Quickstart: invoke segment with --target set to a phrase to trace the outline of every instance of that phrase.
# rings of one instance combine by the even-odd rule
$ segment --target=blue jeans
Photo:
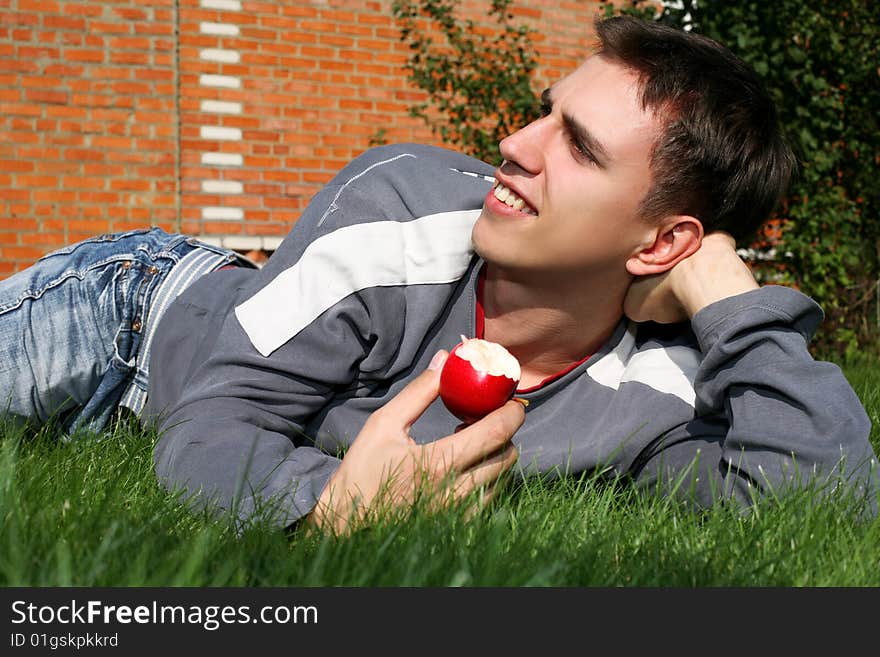
[[[41,425],[54,418],[67,435],[82,427],[97,431],[105,426],[137,373],[145,394],[147,368],[141,353],[148,320],[155,326],[159,318],[150,310],[155,296],[181,259],[196,249],[205,249],[212,268],[241,259],[234,252],[199,242],[193,238],[155,228],[99,236],[50,253],[29,268],[0,282],[0,412]]]

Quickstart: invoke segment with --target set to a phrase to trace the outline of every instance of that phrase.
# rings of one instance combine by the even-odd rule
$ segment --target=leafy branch
[[[480,159],[493,163],[501,162],[498,147],[500,140],[538,116],[538,103],[530,80],[538,62],[530,41],[532,29],[514,23],[514,17],[509,10],[512,0],[493,0],[489,14],[494,23],[494,29],[476,25],[473,20],[459,19],[460,0],[395,0],[391,8],[401,30],[401,40],[408,44],[411,52],[406,65],[410,81],[428,94],[428,100],[410,107],[411,115],[421,118],[445,141]]]

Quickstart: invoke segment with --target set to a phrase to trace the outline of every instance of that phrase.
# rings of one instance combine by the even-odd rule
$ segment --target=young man
[[[381,503],[405,504],[426,484],[445,500],[485,490],[505,471],[561,475],[600,470],[645,486],[678,487],[701,505],[718,498],[747,504],[760,494],[814,481],[848,484],[875,495],[876,465],[865,412],[837,366],[812,360],[805,345],[822,318],[817,304],[791,288],[759,287],[734,250],[734,240],[753,232],[783,195],[794,161],[777,128],[773,106],[751,72],[720,45],[698,36],[623,17],[597,24],[601,50],[543,95],[544,116],[500,143],[505,162],[497,169],[447,150],[411,145],[372,149],[348,165],[316,197],[265,268],[225,267],[233,257],[180,237],[151,233],[105,237],[52,256],[0,287],[0,329],[16,335],[55,326],[77,332],[87,325],[105,327],[110,367],[95,354],[85,374],[53,380],[21,359],[56,361],[61,371],[77,359],[46,353],[37,344],[7,355],[13,372],[39,372],[24,390],[6,392],[13,415],[44,416],[71,396],[77,403],[69,421],[99,426],[118,403],[139,412],[162,430],[154,457],[161,482],[248,517],[268,504],[285,527],[299,520],[340,530]],[[520,360],[523,374],[516,400],[464,429],[437,399],[439,368],[461,334],[502,343]],[[64,303],[63,314],[13,319]],[[48,301],[69,288],[85,300]],[[99,339],[75,336],[74,351]],[[100,305],[107,317],[81,317]],[[83,294],[78,281],[98,278]]]

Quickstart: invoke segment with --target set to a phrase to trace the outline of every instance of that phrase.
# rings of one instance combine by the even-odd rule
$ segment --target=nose
[[[529,174],[536,174],[541,171],[543,164],[543,156],[542,143],[546,142],[548,135],[544,135],[550,117],[543,117],[532,122],[501,140],[499,147],[500,152],[505,161],[511,164],[515,164]]]

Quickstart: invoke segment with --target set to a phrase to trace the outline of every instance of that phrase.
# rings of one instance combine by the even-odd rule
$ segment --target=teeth
[[[497,183],[494,189],[494,196],[500,201],[505,203],[510,207],[528,214],[533,215],[537,214],[531,207],[527,206],[524,200],[520,198],[508,188],[500,183]]]
[[[503,202],[506,202],[509,195],[511,194],[509,189],[505,187],[499,183],[496,187],[494,194],[497,199]]]

